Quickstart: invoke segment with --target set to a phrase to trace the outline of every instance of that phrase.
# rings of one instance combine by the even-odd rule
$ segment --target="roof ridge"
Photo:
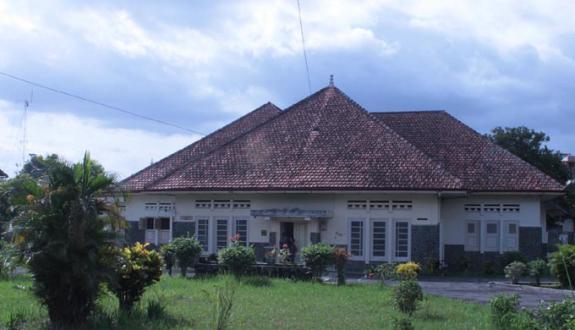
[[[207,153],[196,159],[191,159],[183,165],[173,171],[169,174],[149,184],[145,187],[154,185],[165,179],[169,176],[171,176],[185,169],[186,165],[200,160],[209,156],[218,150],[227,146],[231,144],[240,139],[248,134],[277,119],[294,109],[299,105],[318,95],[325,90],[333,87],[324,87],[316,92],[301,100],[295,103],[283,110],[279,113],[268,120],[263,122],[249,130],[243,133],[223,144],[211,150]]]
[[[376,114],[392,114],[411,113],[440,113],[444,112],[445,113],[449,113],[445,110],[439,109],[434,109],[430,110],[410,110],[390,111],[373,111],[369,113]]]
[[[447,169],[444,165],[437,161],[433,159],[426,153],[413,144],[392,128],[373,116],[373,113],[368,111],[362,106],[336,87],[333,87],[337,90],[348,100],[358,107],[364,113],[375,123],[388,129],[393,134],[398,138],[411,147],[416,150],[420,153],[433,164],[440,168],[452,177],[456,179],[461,186],[463,183],[463,179],[457,176]]]
[[[148,169],[156,164],[183,152],[193,147],[202,141],[222,131],[236,123],[237,123],[249,115],[253,114],[257,112],[265,109],[266,107],[271,106],[279,111],[277,115],[281,114],[282,110],[272,102],[268,101],[255,109],[247,113],[227,124],[208,134],[201,138],[166,156],[154,163],[147,166],[141,170],[129,176],[118,183],[118,186],[120,186]],[[177,169],[168,172],[164,175],[150,182],[143,185],[142,190],[145,190],[147,186],[154,184],[172,174],[177,171]],[[191,160],[185,162],[182,166],[190,162]],[[271,117],[269,121],[276,116]]]

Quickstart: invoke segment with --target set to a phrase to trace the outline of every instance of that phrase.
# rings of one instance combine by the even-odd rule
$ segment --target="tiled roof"
[[[147,186],[151,185],[190,162],[203,156],[226,143],[258,126],[279,114],[282,110],[273,104],[269,102],[231,123],[188,146],[161,160],[149,166],[127,178],[120,183],[122,188],[129,191],[139,191],[146,190]]]
[[[557,192],[563,189],[560,184],[510,153],[492,143],[445,112],[369,113],[334,86],[323,89],[283,111],[271,104],[267,104],[191,145],[133,175],[122,182],[123,187],[130,191],[152,191],[309,190],[446,190]]]
[[[564,189],[560,184],[537,169],[489,140],[444,111],[424,111],[420,112],[395,112],[373,113],[374,117],[378,118],[385,124],[436,161],[444,165],[448,171],[461,179],[465,190],[476,191],[560,191]]]
[[[262,125],[203,156],[192,161],[173,173],[146,188],[157,191],[170,190],[329,190],[333,189],[354,190],[402,190],[461,189],[461,181],[449,173],[438,163],[432,160],[389,128],[382,124],[335,87],[327,87],[292,106]]]

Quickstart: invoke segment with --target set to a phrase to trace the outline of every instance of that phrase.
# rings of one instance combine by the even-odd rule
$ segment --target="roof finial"
[[[334,86],[334,76],[332,73],[330,76],[329,86],[332,87]]]

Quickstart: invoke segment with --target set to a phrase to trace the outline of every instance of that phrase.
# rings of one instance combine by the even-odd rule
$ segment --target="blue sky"
[[[0,0],[0,70],[93,99],[204,132],[210,132],[268,101],[284,108],[309,94],[302,54],[296,1],[118,1],[82,2],[45,0],[41,2]],[[445,109],[483,134],[496,126],[525,126],[544,131],[552,137],[550,147],[575,153],[575,25],[572,18],[575,8],[574,1],[355,1],[301,0],[302,13],[311,73],[312,89],[316,90],[327,85],[330,74],[334,74],[336,85],[370,111]],[[110,170],[123,177],[196,140],[197,135],[147,122],[36,88],[27,123],[26,153],[57,153],[74,162],[87,149]],[[30,86],[0,76],[0,166],[12,175],[22,161],[22,108],[31,91]]]

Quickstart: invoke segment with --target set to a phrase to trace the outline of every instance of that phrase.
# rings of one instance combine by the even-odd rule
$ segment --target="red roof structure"
[[[369,113],[337,88],[331,85],[282,111],[269,103],[255,110],[236,121],[133,175],[122,182],[123,187],[129,191],[260,191],[347,190],[384,191],[448,190],[560,192],[563,186],[513,155],[492,143],[444,112],[376,113]]]

